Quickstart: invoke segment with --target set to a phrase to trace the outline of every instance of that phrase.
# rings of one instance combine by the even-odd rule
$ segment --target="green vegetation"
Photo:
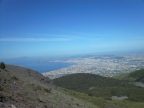
[[[103,107],[106,102],[106,100],[102,98],[98,97],[96,97],[88,96],[87,94],[78,92],[71,90],[63,88],[60,88],[63,90],[70,95],[71,95],[78,98],[83,100],[86,101],[91,102],[91,103],[100,107]]]
[[[0,64],[0,68],[3,69],[5,69],[5,65],[4,62],[1,62]]]
[[[54,79],[54,84],[55,84],[62,87],[66,87],[66,88],[75,90],[79,91],[83,91],[88,89],[92,89],[93,87],[96,88],[110,87],[119,86],[131,86],[131,85],[119,80],[111,78],[99,76],[99,75],[92,74],[86,73],[79,73],[77,74],[73,74],[66,76],[61,77],[56,79]]]
[[[60,88],[63,90],[68,94],[75,97],[91,103],[101,108],[143,108],[144,104],[144,102],[135,102],[127,100],[120,101],[116,100],[107,99],[102,97],[90,96],[84,93],[82,93],[71,90],[63,88]]]
[[[114,78],[122,80],[131,81],[139,81],[144,82],[144,70],[136,70],[136,71],[129,73],[125,73],[117,75],[112,78]]]
[[[126,81],[114,79],[113,78],[103,77],[98,75],[83,73],[77,73],[79,74],[74,74],[55,79],[54,81],[54,85],[55,84],[58,86],[72,90],[79,92],[85,93],[90,96],[101,97],[106,99],[110,99],[110,97],[115,96],[128,96],[128,100],[133,101],[137,101],[141,102],[144,101],[144,88],[137,87],[130,83]]]

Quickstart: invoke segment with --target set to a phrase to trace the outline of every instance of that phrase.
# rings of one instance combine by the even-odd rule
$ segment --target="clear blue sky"
[[[15,57],[32,56],[51,56],[85,54],[94,54],[114,52],[123,52],[128,51],[132,52],[139,51],[144,51],[144,0],[0,0],[0,57],[3,58]]]

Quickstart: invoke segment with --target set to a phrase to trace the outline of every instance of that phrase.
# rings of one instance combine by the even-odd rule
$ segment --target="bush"
[[[44,91],[48,93],[51,93],[51,87],[50,89],[44,88]]]
[[[18,77],[14,75],[12,78],[15,80],[18,80]]]
[[[4,89],[0,84],[0,91],[3,91]]]
[[[2,61],[0,64],[0,68],[3,69],[5,69],[5,65]]]

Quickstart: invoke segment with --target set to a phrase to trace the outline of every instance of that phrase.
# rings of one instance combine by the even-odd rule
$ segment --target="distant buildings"
[[[75,63],[75,65],[71,66],[70,67],[57,70],[49,72],[43,73],[44,76],[47,76],[53,79],[64,75],[75,73],[89,73],[98,74],[102,76],[106,76],[110,77],[116,74],[130,72],[135,70],[142,69],[144,68],[144,54],[137,54],[133,55],[129,55],[111,56],[93,56],[87,57],[71,58],[55,60],[52,62],[60,62]]]

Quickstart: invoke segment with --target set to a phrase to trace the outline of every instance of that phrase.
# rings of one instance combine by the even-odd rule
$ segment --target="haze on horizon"
[[[30,57],[43,56],[63,56],[67,55],[88,54],[103,54],[121,52],[144,52],[144,0],[0,0],[0,55],[1,59],[4,58],[21,57],[26,56]]]

